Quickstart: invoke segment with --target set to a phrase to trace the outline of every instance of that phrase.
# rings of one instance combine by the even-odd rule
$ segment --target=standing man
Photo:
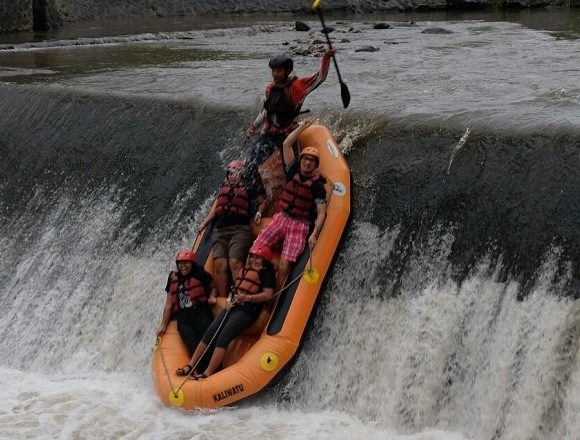
[[[253,180],[258,172],[258,168],[276,149],[281,147],[284,140],[296,127],[295,118],[300,114],[301,108],[308,94],[325,81],[328,73],[331,58],[336,51],[329,48],[324,54],[318,72],[311,76],[299,78],[291,75],[293,68],[293,60],[289,55],[282,53],[273,56],[268,63],[272,73],[273,81],[269,83],[266,89],[263,108],[255,120],[246,131],[246,139],[252,138],[260,127],[260,134],[255,146],[250,153],[247,174]]]
[[[214,261],[214,273],[218,296],[227,297],[230,276],[228,272],[231,271],[231,280],[235,279],[242,268],[255,237],[251,225],[252,203],[258,204],[258,209],[254,217],[254,222],[259,225],[265,204],[265,196],[261,185],[262,190],[256,193],[248,189],[241,180],[241,175],[245,168],[245,162],[238,160],[233,160],[227,166],[226,177],[217,194],[217,201],[205,219],[199,227],[198,232],[201,233],[211,222],[216,221],[212,237],[212,253]]]
[[[253,245],[264,246],[271,248],[283,239],[283,247],[276,280],[276,292],[281,288],[292,267],[304,249],[307,240],[311,249],[315,246],[326,217],[327,196],[324,184],[326,180],[317,171],[319,165],[320,155],[318,150],[314,147],[304,147],[300,153],[299,159],[296,160],[293,147],[302,131],[311,125],[311,121],[304,121],[283,141],[283,156],[287,182],[284,187],[279,202],[280,212],[274,215],[273,220],[260,232]],[[308,235],[312,225],[312,232]]]

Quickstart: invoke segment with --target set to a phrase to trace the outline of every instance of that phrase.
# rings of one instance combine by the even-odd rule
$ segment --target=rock
[[[355,48],[355,52],[375,52],[380,50],[379,48],[372,46],[363,46],[363,47],[356,49]]]
[[[362,13],[363,11],[359,6],[352,4],[347,4],[346,9],[346,11],[351,13],[358,14]]]
[[[296,21],[295,23],[295,27],[297,31],[304,32],[306,32],[311,30],[311,27],[307,25],[307,24],[301,21]]]
[[[324,34],[329,34],[335,30],[336,29],[330,26],[325,26],[323,30],[321,32]]]
[[[429,34],[450,34],[454,32],[446,29],[442,28],[435,27],[437,28],[429,28],[425,29],[420,33]]]
[[[316,39],[312,41],[312,44],[325,44],[325,41],[317,39]]]
[[[392,26],[386,23],[377,23],[373,25],[374,30],[375,29],[391,29],[392,27]]]
[[[312,45],[307,47],[299,46],[293,46],[288,49],[291,55],[308,56],[314,56],[318,57],[323,55],[327,48],[323,45]]]
[[[398,27],[411,27],[416,26],[416,22],[414,21],[409,21],[405,22],[397,22],[396,25]]]
[[[340,43],[350,43],[350,40],[345,38],[343,39],[342,40],[341,38]]]

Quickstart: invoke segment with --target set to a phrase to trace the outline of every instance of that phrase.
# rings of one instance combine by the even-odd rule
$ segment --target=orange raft
[[[299,352],[309,322],[322,291],[324,282],[328,275],[350,216],[351,196],[350,170],[335,141],[325,126],[313,125],[302,133],[299,140],[300,147],[317,146],[321,156],[319,171],[326,179],[329,197],[326,220],[310,259],[309,250],[303,252],[289,277],[289,282],[296,280],[279,295],[271,311],[264,311],[253,326],[231,342],[224,360],[222,370],[203,380],[185,380],[175,374],[176,369],[187,364],[189,360],[188,352],[177,331],[175,320],[171,322],[165,334],[158,343],[153,355],[152,366],[156,391],[164,403],[187,409],[211,409],[230,405],[257,393],[278,378],[286,371]],[[205,263],[205,269],[212,274],[211,239],[212,225],[197,240],[194,246],[200,263]],[[219,307],[215,306],[214,315],[219,312]]]

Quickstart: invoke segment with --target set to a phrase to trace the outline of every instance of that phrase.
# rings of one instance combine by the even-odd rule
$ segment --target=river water
[[[580,428],[580,312],[577,299],[580,295],[580,14],[576,11],[528,11],[520,13],[328,16],[340,68],[353,98],[347,111],[342,108],[336,72],[305,101],[311,117],[330,127],[351,165],[354,184],[354,218],[301,355],[288,376],[265,393],[238,406],[208,413],[188,413],[162,406],[153,391],[150,364],[154,333],[162,309],[164,284],[176,249],[189,245],[223,175],[222,165],[239,153],[244,127],[255,117],[268,76],[267,60],[272,52],[321,48],[321,34],[294,32],[293,19],[304,19],[317,30],[314,17],[272,16],[111,20],[82,23],[44,35],[3,36],[0,42],[0,382],[0,438],[251,439],[576,439]],[[295,56],[295,73],[305,75],[316,71],[320,58]],[[426,34],[423,29],[441,27],[452,33]],[[392,29],[373,30],[375,22],[388,22]],[[362,46],[373,46],[377,52],[356,52]]]

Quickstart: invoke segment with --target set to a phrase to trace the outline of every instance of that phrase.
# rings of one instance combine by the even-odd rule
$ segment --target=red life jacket
[[[235,282],[236,289],[236,293],[243,293],[252,295],[262,292],[262,287],[261,282],[259,276],[259,272],[254,270],[250,268],[243,268],[240,272]]]
[[[250,216],[250,210],[248,192],[244,187],[238,184],[234,185],[224,183],[220,188],[218,192],[215,213],[217,217],[221,217],[225,215]]]
[[[290,128],[295,118],[300,114],[301,104],[297,105],[292,98],[290,90],[296,77],[292,77],[283,83],[274,83],[269,90],[264,103],[264,107],[266,110],[266,117],[268,125],[278,129],[285,128]]]
[[[193,276],[189,276],[182,281],[185,291],[192,303],[192,307],[195,307],[200,304],[208,302],[204,286],[203,285],[200,280]],[[172,307],[172,314],[176,313],[181,310],[179,298],[179,280],[177,272],[172,271],[170,277],[170,283],[169,290]]]
[[[298,171],[296,172],[292,179],[286,183],[279,200],[279,205],[280,209],[289,215],[294,218],[302,219],[310,221],[314,202],[311,188],[313,183],[322,177],[317,173],[315,173],[305,181],[301,181]]]

